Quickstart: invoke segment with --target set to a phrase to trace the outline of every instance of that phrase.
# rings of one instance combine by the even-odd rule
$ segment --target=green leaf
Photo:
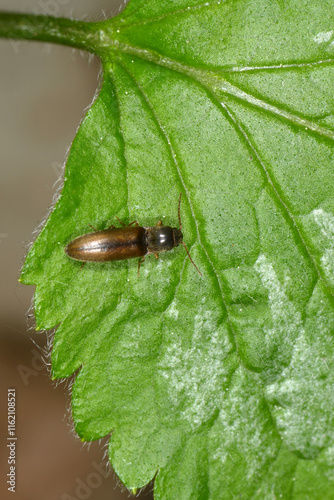
[[[117,474],[129,489],[142,487],[155,477],[156,499],[191,500],[242,498],[332,499],[334,482],[334,336],[334,126],[333,111],[334,13],[331,2],[310,0],[268,2],[262,1],[132,0],[119,17],[94,25],[100,34],[99,52],[103,65],[103,83],[99,94],[78,130],[67,163],[64,187],[55,208],[29,254],[22,272],[22,282],[37,285],[35,297],[36,320],[38,328],[57,328],[52,351],[52,372],[54,378],[67,377],[79,369],[73,388],[72,406],[76,430],[84,440],[95,440],[111,432],[110,457]],[[137,278],[137,261],[86,264],[85,268],[65,255],[64,248],[74,237],[91,231],[89,224],[102,230],[115,222],[115,218],[151,227],[161,218],[166,225],[178,226],[177,201],[182,191],[181,214],[185,241],[204,278],[197,273],[182,247],[145,261]]]

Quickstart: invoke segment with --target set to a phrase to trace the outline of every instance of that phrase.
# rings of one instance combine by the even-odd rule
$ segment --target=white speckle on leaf
[[[290,278],[286,276],[284,286],[279,280],[273,266],[268,260],[265,255],[261,254],[254,265],[255,270],[259,273],[263,286],[268,290],[268,303],[271,313],[272,327],[264,326],[265,341],[269,346],[277,343],[277,353],[275,357],[275,362],[277,366],[285,363],[289,360],[295,339],[304,332],[301,314],[296,308],[294,304],[288,297],[285,289],[286,285]]]
[[[312,39],[317,43],[323,43],[328,42],[332,37],[334,32],[332,29],[331,31],[325,32],[320,32]]]
[[[175,343],[169,345],[158,366],[161,375],[168,383],[167,388],[170,400],[179,416],[190,424],[191,428],[195,429],[212,416],[216,408],[220,406],[224,395],[223,386],[227,384],[230,372],[229,364],[225,361],[233,347],[230,343],[226,327],[213,314],[211,310],[205,310],[201,305],[198,313],[194,319],[194,331],[190,346],[185,347],[181,340],[175,339]]]
[[[321,257],[321,261],[325,270],[327,271],[327,273],[333,274],[334,272],[334,249],[326,249],[326,250],[322,258]]]
[[[334,273],[334,217],[329,213],[321,209],[317,209],[312,212],[312,214],[316,223],[319,227],[323,236],[324,236],[327,241],[327,247],[324,251],[323,255],[321,258],[321,262],[326,273],[332,276]]]
[[[218,461],[223,465],[222,474],[230,470],[230,466],[240,459],[243,470],[244,480],[251,481],[267,463],[271,461],[277,452],[277,441],[273,435],[276,431],[268,429],[268,424],[263,413],[263,405],[261,401],[262,395],[255,389],[257,387],[241,366],[234,374],[230,390],[223,404],[216,424],[218,436],[222,436],[221,440],[212,438],[213,442],[217,441],[217,446],[213,454],[213,459]],[[249,459],[251,453],[253,459]]]
[[[324,448],[333,440],[334,436],[332,425],[332,417],[334,405],[334,400],[329,387],[333,388],[331,372],[321,360],[318,351],[322,348],[317,345],[311,345],[306,335],[298,339],[291,365],[283,371],[281,379],[267,388],[266,393],[269,400],[275,402],[273,413],[276,418],[277,428],[283,436],[289,448],[300,453],[306,458],[315,458],[320,450]]]
[[[176,302],[174,301],[172,301],[169,307],[166,312],[167,315],[177,320],[179,316],[179,311],[176,306]]]
[[[289,448],[302,454],[304,458],[312,459],[317,457],[318,453],[332,443],[334,439],[333,419],[334,409],[334,393],[332,389],[334,385],[333,358],[333,335],[334,317],[331,306],[319,300],[319,293],[317,290],[312,308],[313,312],[305,322],[305,330],[296,340],[291,361],[277,380],[266,388],[266,395],[272,406],[272,413],[275,418],[277,427]]]
[[[315,209],[312,213],[314,217],[315,221],[320,228],[323,235],[332,242],[333,247],[334,245],[334,217],[330,214],[322,209]]]

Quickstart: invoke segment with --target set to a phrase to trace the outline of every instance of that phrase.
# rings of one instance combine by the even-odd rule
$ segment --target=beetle
[[[182,226],[181,222],[180,209],[182,193],[180,193],[178,208],[179,229],[168,226],[164,226],[161,220],[153,227],[140,227],[136,220],[128,225],[126,225],[116,217],[123,227],[117,228],[113,225],[105,230],[96,230],[91,226],[95,232],[86,234],[75,239],[68,244],[65,249],[66,254],[71,258],[83,262],[99,262],[125,260],[139,257],[138,266],[138,278],[141,263],[144,262],[146,254],[154,254],[157,259],[160,252],[169,251],[182,243],[190,260],[201,276],[203,276],[193,261],[187,247],[183,241]]]

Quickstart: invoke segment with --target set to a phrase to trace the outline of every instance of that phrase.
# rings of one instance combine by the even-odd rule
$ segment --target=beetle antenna
[[[180,207],[181,203],[182,191],[180,194],[178,208],[178,216],[180,227],[180,232],[182,229],[181,218],[180,211]]]
[[[191,257],[188,249],[185,243],[183,241],[181,242],[184,247],[191,262],[200,275],[203,277],[202,273],[200,271],[194,262]],[[181,218],[180,209],[181,203],[182,191],[180,194],[178,206],[178,216],[180,227],[179,226],[181,232],[182,229]]]
[[[200,271],[194,262],[191,257],[188,249],[185,243],[182,240],[182,243],[184,247],[191,262],[200,275],[203,277],[202,273]]]

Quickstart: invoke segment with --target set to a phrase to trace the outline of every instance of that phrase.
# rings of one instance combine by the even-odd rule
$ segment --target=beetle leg
[[[116,229],[116,226],[112,224],[113,225],[111,225],[107,228],[108,230],[112,228],[112,229]]]
[[[120,220],[116,215],[115,217],[122,226],[126,226],[126,224]]]
[[[156,259],[159,259],[159,254],[158,253],[154,253]]]
[[[139,277],[140,268],[141,262],[142,264],[145,260],[145,256],[140,258],[139,257],[138,264],[138,279]]]
[[[160,219],[156,224],[156,226],[163,226],[163,223]]]
[[[95,228],[90,224],[89,225],[93,230],[97,232],[98,230]]]
[[[130,226],[134,224],[137,226],[139,226],[138,222],[136,221],[134,221],[127,225],[116,216],[115,216],[118,221],[121,225],[127,227],[125,226]]]

